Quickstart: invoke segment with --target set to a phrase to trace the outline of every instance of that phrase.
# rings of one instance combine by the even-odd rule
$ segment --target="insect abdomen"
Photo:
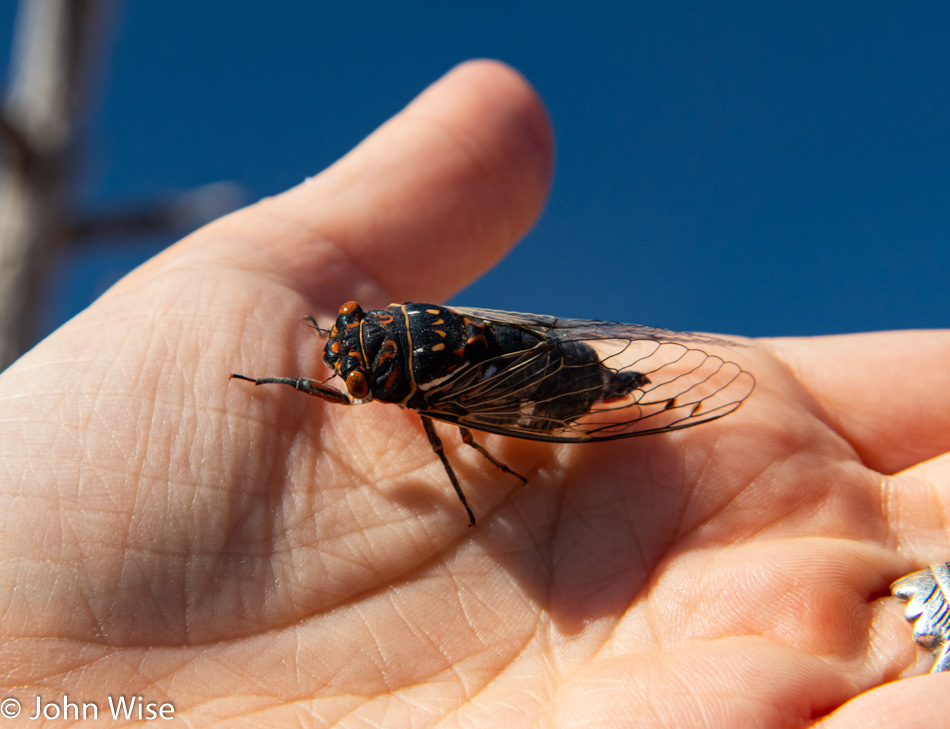
[[[556,430],[589,412],[596,403],[623,397],[648,380],[637,372],[617,372],[604,366],[596,350],[585,342],[548,336],[525,327],[482,321],[484,336],[480,342],[470,344],[466,354],[465,368],[452,378],[444,378],[432,384],[446,383],[438,392],[440,410],[463,419],[469,413],[469,403],[477,404],[480,422],[503,427],[517,427],[536,432]],[[426,410],[425,393],[421,393],[421,401],[414,404],[421,410]]]

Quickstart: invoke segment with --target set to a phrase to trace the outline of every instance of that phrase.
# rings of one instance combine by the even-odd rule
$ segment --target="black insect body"
[[[231,375],[258,384],[286,384],[313,396],[341,404],[356,404],[376,400],[400,405],[420,413],[426,433],[473,525],[476,521],[432,423],[432,418],[458,425],[463,440],[499,468],[526,481],[475,443],[469,428],[521,438],[562,442],[587,442],[676,430],[715,419],[736,410],[754,389],[754,378],[735,364],[688,345],[695,342],[724,347],[730,343],[710,337],[619,323],[569,319],[479,309],[447,308],[430,304],[410,303],[364,312],[354,301],[342,305],[337,319],[328,334],[323,360],[346,384],[346,393],[308,378],[253,378]]]

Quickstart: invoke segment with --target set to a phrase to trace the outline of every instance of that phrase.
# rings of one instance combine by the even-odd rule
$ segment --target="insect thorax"
[[[366,376],[372,398],[385,402],[404,403],[417,391],[421,391],[447,379],[472,362],[484,359],[488,352],[488,344],[484,334],[486,326],[484,321],[460,315],[446,308],[428,304],[409,303],[366,312],[354,304],[344,305],[330,333],[324,353],[324,361],[345,381],[355,369]]]

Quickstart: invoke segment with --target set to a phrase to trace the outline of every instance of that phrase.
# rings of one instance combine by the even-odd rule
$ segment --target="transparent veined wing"
[[[659,341],[666,341],[731,347],[743,346],[741,342],[696,332],[683,332],[630,323],[559,317],[481,308],[463,307],[451,307],[458,313],[483,319],[495,323],[522,327],[534,331],[543,332],[556,331],[561,333],[566,337],[572,337],[581,340],[598,340],[619,338],[626,339],[653,339]]]
[[[495,327],[516,327],[532,332],[541,341],[533,347],[512,351],[470,366],[428,390],[424,415],[465,427],[527,439],[564,442],[605,440],[670,431],[705,423],[735,411],[754,390],[754,376],[710,348],[735,347],[736,343],[703,334],[685,333],[632,324],[563,318],[492,310],[455,307],[459,313],[486,320]]]

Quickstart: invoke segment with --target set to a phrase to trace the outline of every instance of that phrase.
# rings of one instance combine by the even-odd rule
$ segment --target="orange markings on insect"
[[[394,317],[390,314],[386,314],[378,317],[377,319],[377,323],[382,326],[387,326],[391,325],[394,321]]]
[[[334,354],[338,354],[340,350],[340,345],[339,341],[333,341],[330,345],[330,349]]]
[[[431,351],[443,351],[445,348],[445,344],[443,343],[438,343],[430,347]]]
[[[426,309],[426,312],[432,314],[438,314],[440,313],[440,309],[432,308],[428,308],[430,309]]]
[[[453,354],[460,359],[464,357],[465,352],[465,348],[458,348],[460,349],[453,350]]]
[[[447,335],[446,331],[440,330],[434,330],[434,332],[444,339]]]
[[[401,368],[397,366],[394,366],[384,382],[384,387],[388,389],[392,387],[396,381],[396,380],[401,374]]]
[[[484,334],[472,335],[466,342],[466,345],[472,345],[477,342],[481,342],[482,343],[487,344],[487,340]]]
[[[380,364],[395,357],[397,353],[397,346],[395,341],[390,339],[383,344],[377,357],[377,363]]]
[[[342,315],[346,315],[352,313],[355,309],[359,308],[358,302],[352,301],[348,301],[341,306],[339,312]]]

